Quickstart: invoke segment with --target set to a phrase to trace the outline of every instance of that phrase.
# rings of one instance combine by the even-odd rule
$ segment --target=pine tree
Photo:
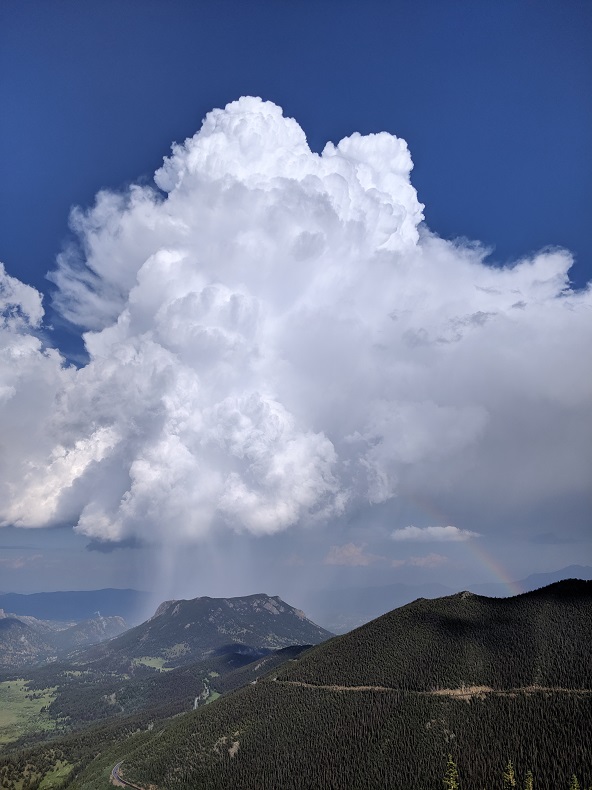
[[[504,790],[509,790],[512,788],[516,788],[517,784],[514,770],[513,765],[511,761],[509,761],[504,771],[503,776],[503,784]]]
[[[569,790],[580,790],[580,785],[578,780],[576,776],[572,774],[571,782],[570,780]]]
[[[534,785],[533,782],[533,776],[532,771],[529,770],[526,775],[525,779],[524,790],[533,790]]]
[[[446,772],[443,780],[444,786],[446,790],[459,790],[458,774],[458,770],[456,765],[452,758],[452,755],[449,754],[447,763]]]

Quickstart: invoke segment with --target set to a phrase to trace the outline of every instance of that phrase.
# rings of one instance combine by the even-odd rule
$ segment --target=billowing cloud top
[[[584,360],[591,341],[591,291],[571,292],[567,274],[572,260],[566,251],[546,251],[506,269],[487,266],[478,245],[445,242],[421,226],[423,209],[409,180],[412,163],[405,142],[389,134],[354,135],[312,154],[300,127],[271,103],[246,97],[208,115],[196,136],[175,147],[155,176],[156,188],[135,185],[123,194],[100,192],[92,209],[74,212],[70,222],[79,242],[61,253],[53,277],[59,311],[83,330],[90,361],[79,371],[67,366],[56,351],[44,348],[34,333],[42,318],[40,296],[0,270],[0,436],[0,522],[30,527],[72,522],[78,531],[98,540],[192,540],[224,526],[261,535],[337,517],[351,506],[384,502],[400,493],[461,496],[491,507],[501,500],[517,507],[541,506],[546,497],[583,495],[590,459],[590,421],[586,419],[592,385]]]

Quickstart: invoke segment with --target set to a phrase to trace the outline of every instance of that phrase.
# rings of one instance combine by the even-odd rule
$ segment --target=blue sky
[[[488,262],[502,265],[551,245],[567,248],[576,258],[568,277],[580,289],[592,278],[592,243],[588,227],[592,209],[592,101],[589,88],[592,81],[592,8],[588,2],[319,2],[291,1],[217,2],[16,2],[6,0],[0,10],[0,99],[3,110],[0,139],[4,162],[0,190],[0,258],[9,274],[45,294],[46,338],[76,359],[82,347],[81,332],[50,305],[57,288],[45,278],[61,249],[72,241],[67,219],[72,206],[90,207],[99,189],[126,189],[130,183],[148,184],[173,143],[195,134],[207,112],[247,94],[275,102],[301,125],[314,152],[355,132],[363,134],[385,131],[407,140],[414,164],[411,177],[430,229],[446,240],[464,236],[492,249]],[[24,530],[6,527],[5,552],[0,588],[29,589],[115,584],[126,567],[126,583],[146,586],[147,549],[103,553],[84,551],[87,539],[63,529],[26,530],[30,548],[22,550]],[[583,499],[573,499],[567,483],[559,492],[546,525],[522,503],[507,517],[530,527],[518,537],[531,559],[518,562],[512,523],[494,533],[485,515],[477,530],[490,550],[515,578],[582,560],[584,526]],[[350,514],[340,527],[305,538],[297,531],[259,539],[257,557],[292,557],[290,568],[299,568],[309,550],[315,557],[314,579],[328,573],[323,561],[331,545],[354,546],[362,559],[347,572],[393,577],[381,564],[391,545],[384,525],[366,534],[359,525],[365,518]],[[407,500],[386,517],[400,528],[414,522],[433,526],[433,512],[454,513],[460,529],[475,529],[474,506],[454,503],[449,493],[426,509]],[[461,571],[470,579],[486,571],[459,554],[447,568],[437,560],[400,568],[397,573],[438,574],[445,580]],[[556,525],[572,505],[574,531],[558,539]],[[248,541],[232,537],[233,551],[243,557]],[[74,558],[86,582],[65,572]],[[262,569],[244,572],[244,586]],[[436,545],[424,556],[444,556]]]
[[[45,290],[44,276],[67,234],[67,214],[72,205],[89,205],[99,187],[113,187],[151,175],[172,143],[194,133],[206,112],[248,93],[275,101],[300,123],[315,151],[355,130],[365,133],[388,130],[408,140],[415,163],[413,181],[426,208],[429,226],[446,237],[464,235],[494,247],[494,259],[502,262],[548,245],[562,245],[576,253],[573,280],[580,285],[591,278],[591,242],[586,220],[592,213],[590,143],[592,132],[590,37],[592,33],[592,10],[587,2],[288,2],[149,2],[134,2],[3,2],[0,99],[6,111],[0,132],[4,158],[0,257],[25,280]]]

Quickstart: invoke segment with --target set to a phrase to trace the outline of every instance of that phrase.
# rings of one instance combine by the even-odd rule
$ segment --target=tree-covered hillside
[[[278,674],[278,678],[315,684],[374,685],[421,691],[466,686],[484,686],[500,689],[533,686],[575,688],[592,688],[592,663],[589,658],[592,641],[592,581],[566,580],[529,593],[506,599],[492,599],[465,592],[433,600],[421,599],[389,613],[343,636],[335,638],[311,651],[296,664],[289,664]]]
[[[567,789],[569,777],[574,773],[583,781],[592,782],[592,699],[590,693],[523,693],[515,695],[480,695],[467,698],[421,694],[413,692],[337,691],[263,681],[236,692],[203,709],[178,719],[135,751],[121,748],[116,755],[123,760],[124,776],[143,787],[155,786],[169,790],[277,790],[300,790],[304,788],[369,788],[404,788],[408,790],[441,790],[448,753],[453,755],[462,778],[461,790],[502,789],[501,775],[509,759],[522,780],[530,769],[537,778],[537,790]],[[90,773],[73,786],[81,790],[91,790]]]

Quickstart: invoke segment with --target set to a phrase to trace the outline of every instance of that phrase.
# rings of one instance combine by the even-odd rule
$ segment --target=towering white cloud
[[[547,497],[584,496],[590,459],[592,377],[584,364],[592,334],[590,291],[571,292],[568,279],[571,257],[565,251],[546,251],[504,269],[487,266],[479,246],[446,242],[427,231],[410,175],[412,164],[405,142],[388,134],[350,137],[313,154],[299,125],[271,103],[246,97],[208,115],[199,133],[174,149],[155,176],[156,188],[134,186],[124,194],[101,192],[91,210],[73,212],[72,227],[79,240],[59,256],[54,279],[58,310],[83,329],[90,360],[80,371],[66,366],[57,352],[45,349],[35,335],[43,314],[38,293],[1,272],[0,445],[0,521],[34,527],[70,521],[83,533],[97,539],[192,540],[224,526],[261,534],[335,518],[348,509],[387,501],[401,492],[457,497],[490,509],[501,501],[518,508],[539,507]]]

